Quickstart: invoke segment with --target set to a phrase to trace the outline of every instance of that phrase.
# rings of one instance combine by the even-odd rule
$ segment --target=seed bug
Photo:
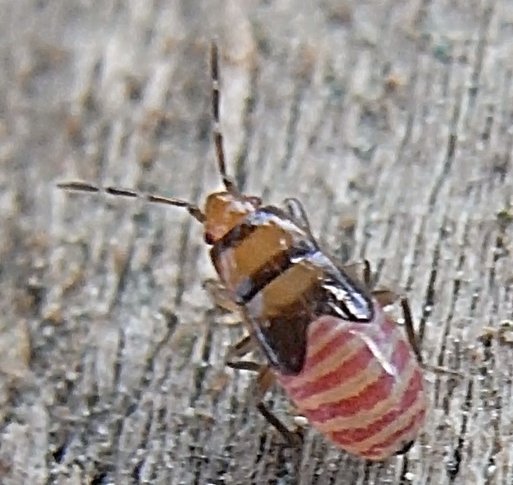
[[[132,198],[142,197],[149,202],[183,207],[203,225],[205,242],[210,246],[211,260],[219,278],[225,305],[237,308],[248,330],[247,336],[229,349],[226,360],[229,367],[257,372],[256,385],[257,410],[288,440],[295,443],[301,440],[300,435],[288,429],[262,402],[267,390],[276,381],[282,386],[299,411],[317,429],[336,444],[351,453],[370,460],[382,460],[392,455],[407,452],[425,421],[426,405],[422,367],[408,302],[388,290],[372,290],[369,262],[363,264],[363,275],[358,275],[354,265],[342,265],[321,249],[313,235],[304,208],[296,198],[286,199],[281,207],[263,204],[260,198],[241,193],[233,179],[227,174],[220,121],[220,94],[218,48],[213,42],[210,53],[212,86],[213,137],[218,169],[224,189],[207,195],[203,210],[194,204],[177,198],[146,194],[120,187],[101,187],[82,181],[61,182],[58,187],[70,191],[99,192]],[[406,337],[394,319],[382,309],[396,299],[400,300],[407,331]],[[265,364],[243,359],[248,353],[259,349],[267,359]]]

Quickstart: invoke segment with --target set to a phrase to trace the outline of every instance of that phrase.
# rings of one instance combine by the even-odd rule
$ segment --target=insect
[[[188,201],[116,187],[100,187],[83,181],[59,182],[59,188],[73,191],[100,192],[132,198],[142,197],[150,202],[182,207],[204,226],[205,243],[210,246],[210,255],[221,284],[219,290],[227,302],[238,309],[248,331],[247,336],[228,350],[227,364],[234,368],[256,371],[256,405],[261,414],[291,442],[300,442],[300,435],[288,429],[263,403],[263,397],[276,380],[311,424],[337,445],[351,453],[370,460],[382,460],[392,455],[407,452],[425,421],[426,405],[422,367],[414,333],[410,309],[406,299],[400,299],[407,331],[405,336],[395,320],[382,309],[397,298],[390,290],[372,291],[369,263],[365,262],[362,276],[358,276],[354,265],[341,265],[320,248],[313,235],[304,209],[296,198],[285,199],[282,207],[263,204],[260,198],[241,193],[236,184],[227,174],[220,121],[220,95],[218,49],[214,42],[211,47],[212,105],[214,125],[213,134],[218,170],[225,188],[207,196],[203,210]],[[247,354],[259,348],[266,358],[265,364],[243,359]]]

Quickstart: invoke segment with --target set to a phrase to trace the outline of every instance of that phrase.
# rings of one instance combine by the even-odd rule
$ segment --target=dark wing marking
[[[315,248],[310,245],[305,244],[293,246],[278,253],[270,259],[260,268],[250,276],[241,281],[241,282],[235,290],[236,299],[236,303],[240,305],[248,303],[252,299],[271,282],[282,274],[293,265],[296,260],[312,252]]]
[[[316,308],[316,315],[327,314],[346,320],[363,323],[371,321],[374,315],[374,311],[371,294],[361,282],[333,263],[331,259],[323,253],[319,251],[309,256],[309,262],[323,269],[323,275],[319,282],[321,289],[321,295],[318,300],[318,304]]]
[[[255,335],[271,365],[282,374],[289,375],[296,375],[300,373],[303,367],[306,355],[306,345],[307,327],[310,321],[310,317],[306,316],[303,318],[297,315],[283,315],[268,321],[264,322],[253,319],[249,319]]]
[[[302,370],[306,356],[307,342],[307,330],[310,323],[322,315],[329,315],[344,320],[364,323],[372,321],[374,314],[372,300],[368,292],[342,270],[335,267],[327,257],[319,252],[303,256],[303,261],[322,267],[321,277],[304,293],[291,304],[280,310],[279,315],[263,320],[251,315],[258,315],[259,297],[258,293],[248,305],[247,317],[255,335],[272,366],[281,373],[289,375],[296,375]]]

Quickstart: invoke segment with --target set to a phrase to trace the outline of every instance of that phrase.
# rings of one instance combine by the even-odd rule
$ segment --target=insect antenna
[[[91,183],[80,181],[58,182],[57,187],[61,189],[71,191],[108,194],[114,196],[118,196],[132,198],[138,198],[153,203],[183,207],[196,219],[202,223],[206,220],[205,216],[197,206],[184,200],[172,197],[167,197],[159,195],[140,192],[127,188],[111,186],[102,187]],[[225,187],[227,191],[233,194],[239,194],[239,191],[234,181],[228,175],[226,169],[225,156],[223,142],[223,137],[220,124],[220,92],[219,69],[219,57],[217,44],[212,41],[210,54],[212,89],[212,109],[214,121],[213,133],[218,169]]]
[[[171,197],[167,197],[155,194],[139,192],[131,189],[121,187],[109,186],[103,187],[86,182],[78,181],[71,181],[58,183],[57,187],[64,190],[71,191],[94,193],[102,193],[117,196],[132,198],[138,198],[146,201],[152,203],[184,207],[194,218],[203,223],[205,220],[205,216],[197,206],[181,199]]]
[[[220,100],[221,96],[219,76],[219,61],[218,48],[216,42],[212,42],[210,55],[211,69],[212,93],[212,109],[214,122],[213,133],[218,169],[222,178],[222,181],[227,191],[231,193],[240,193],[234,181],[227,175],[223,139],[223,135],[221,130],[220,113]]]

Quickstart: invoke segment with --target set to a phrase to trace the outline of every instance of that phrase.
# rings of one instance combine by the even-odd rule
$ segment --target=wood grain
[[[302,4],[285,0],[81,2],[3,1],[0,23],[0,311],[0,481],[5,484],[88,483],[254,484],[513,483],[512,335],[513,139],[513,5],[508,0],[455,2],[436,0],[367,2],[332,0]],[[430,418],[421,438],[408,455],[373,465],[344,454],[307,427],[303,449],[288,449],[252,407],[251,375],[223,369],[226,347],[243,332],[213,309],[201,283],[213,274],[199,226],[182,211],[111,198],[65,194],[55,189],[56,181],[78,178],[100,183],[135,187],[200,202],[206,193],[218,187],[211,136],[208,45],[217,36],[222,53],[222,120],[230,171],[243,189],[278,204],[286,195],[299,197],[307,208],[316,235],[343,259],[369,258],[381,283],[409,294],[427,362],[461,371],[461,380],[429,373]],[[274,411],[293,425],[293,408],[279,391],[268,397]]]

